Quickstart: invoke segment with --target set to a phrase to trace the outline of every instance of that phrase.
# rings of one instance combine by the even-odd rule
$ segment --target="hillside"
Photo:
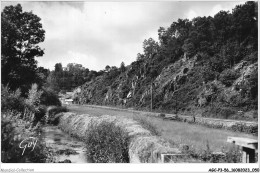
[[[197,17],[190,21],[187,19],[179,19],[171,24],[171,26],[167,28],[160,27],[158,31],[159,39],[159,43],[150,38],[143,42],[144,54],[137,54],[137,60],[131,63],[129,66],[117,68],[107,68],[105,72],[80,86],[81,91],[74,96],[79,103],[131,107],[138,109],[150,109],[151,105],[151,95],[153,98],[153,110],[176,113],[181,112],[188,115],[194,115],[210,117],[253,120],[257,120],[258,84],[258,38],[258,25],[257,2],[247,2],[243,5],[239,5],[234,8],[232,13],[221,11],[213,17]]]

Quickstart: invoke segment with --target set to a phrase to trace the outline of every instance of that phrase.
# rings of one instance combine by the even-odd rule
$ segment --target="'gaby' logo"
[[[22,141],[21,142],[19,145],[19,148],[23,149],[22,156],[27,148],[32,148],[31,151],[33,151],[36,145],[37,141],[37,139],[33,137],[28,137],[30,138],[25,139]]]

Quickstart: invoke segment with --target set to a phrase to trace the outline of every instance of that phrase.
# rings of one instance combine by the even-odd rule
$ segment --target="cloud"
[[[39,65],[47,68],[54,69],[55,63],[62,63],[64,67],[69,63],[79,63],[90,69],[99,70],[104,69],[106,65],[115,66],[119,66],[122,61],[127,65],[136,59],[137,53],[142,53],[142,41],[151,37],[158,41],[158,32],[159,27],[169,27],[171,23],[179,18],[186,18],[191,19],[198,16],[213,15],[221,9],[232,9],[238,2],[20,2],[24,11],[31,11],[42,19],[43,28],[46,30],[45,41],[39,45],[46,50],[43,57],[37,58]],[[11,2],[2,2],[2,9],[7,5],[14,5],[17,3]]]
[[[192,10],[190,10],[187,15],[187,17],[190,21],[191,20],[194,18],[198,16],[196,12]]]

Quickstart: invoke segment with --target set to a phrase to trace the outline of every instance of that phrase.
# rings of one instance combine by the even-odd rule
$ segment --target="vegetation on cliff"
[[[151,94],[153,98],[153,109],[171,112],[201,110],[202,116],[224,118],[247,119],[257,119],[257,111],[258,63],[257,57],[258,37],[258,27],[257,2],[246,2],[245,4],[236,6],[231,12],[227,11],[221,11],[213,17],[197,17],[191,20],[185,19],[179,19],[175,21],[167,28],[160,27],[158,31],[159,43],[151,38],[144,41],[143,46],[144,54],[137,54],[137,60],[126,66],[107,68],[81,86],[81,92],[76,94],[76,101],[80,103],[108,105],[131,107],[146,109],[150,108],[151,104]]]

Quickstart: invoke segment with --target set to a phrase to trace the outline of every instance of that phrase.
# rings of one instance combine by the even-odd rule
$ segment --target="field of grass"
[[[231,136],[236,137],[244,137],[248,138],[257,139],[257,137],[252,135],[229,131],[221,129],[214,129],[194,124],[190,124],[186,123],[173,121],[169,120],[164,120],[160,118],[143,115],[138,114],[125,111],[125,112],[121,111],[113,110],[98,108],[92,108],[84,106],[71,105],[68,108],[70,112],[75,112],[79,114],[87,114],[99,116],[102,115],[106,115],[123,116],[135,118],[139,116],[146,117],[145,119],[151,124],[156,127],[156,129],[164,139],[168,140],[177,145],[183,144],[187,144],[192,148],[196,150],[205,150],[208,142],[211,151],[221,151],[223,148],[226,149],[232,146],[232,144],[225,142],[227,141],[227,137]]]
[[[148,121],[152,123],[160,132],[163,138],[164,138],[173,142],[178,145],[179,144],[186,144],[195,149],[200,150],[204,150],[206,149],[207,141],[212,151],[221,151],[222,147],[228,148],[233,145],[232,144],[225,142],[227,141],[227,137],[231,136],[236,137],[243,137],[257,139],[257,137],[248,134],[238,133],[221,129],[214,129],[194,124],[190,124],[182,122],[173,121],[165,120],[159,118],[151,117],[147,117]]]

